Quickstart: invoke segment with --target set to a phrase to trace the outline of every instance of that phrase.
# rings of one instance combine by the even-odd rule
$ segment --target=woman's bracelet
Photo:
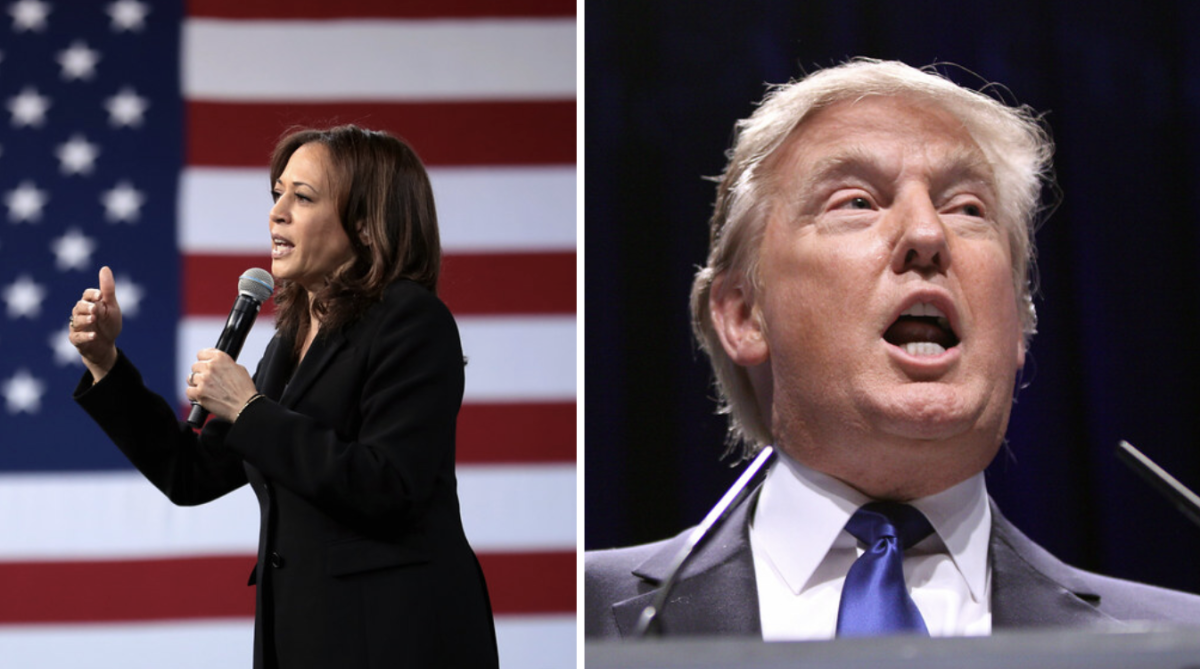
[[[241,415],[250,405],[256,401],[265,397],[265,396],[260,393],[256,393],[250,398],[249,398],[235,417],[235,422]]]

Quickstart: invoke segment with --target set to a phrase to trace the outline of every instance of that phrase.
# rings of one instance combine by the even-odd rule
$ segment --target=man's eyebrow
[[[870,179],[884,176],[885,171],[876,154],[862,146],[847,145],[837,153],[820,158],[803,177],[799,185],[799,193],[810,192],[823,182],[850,176],[862,176]]]
[[[948,185],[966,182],[980,183],[991,189],[995,188],[994,170],[980,150],[960,148],[947,155],[943,162],[943,166],[939,173],[942,177],[941,181]]]
[[[819,159],[806,173],[801,180],[796,195],[814,192],[822,183],[848,177],[860,177],[870,181],[890,176],[876,153],[861,145],[847,145],[836,153]],[[937,189],[961,183],[976,183],[995,190],[993,169],[978,149],[958,148],[937,159],[936,182],[930,185]]]

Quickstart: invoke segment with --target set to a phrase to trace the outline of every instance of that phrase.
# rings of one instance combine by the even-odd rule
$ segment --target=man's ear
[[[768,361],[769,351],[760,314],[755,306],[751,290],[743,278],[722,274],[714,278],[709,297],[709,307],[714,328],[726,353],[736,364],[746,367],[752,367]]]

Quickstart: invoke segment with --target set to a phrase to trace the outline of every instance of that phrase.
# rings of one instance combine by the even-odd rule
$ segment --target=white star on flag
[[[72,136],[68,142],[59,145],[56,150],[56,155],[60,162],[60,170],[64,175],[79,174],[91,174],[93,170],[95,161],[100,153],[99,145],[88,142],[85,136],[77,134]]]
[[[1,392],[5,395],[7,411],[11,414],[24,412],[32,414],[38,412],[40,408],[40,399],[45,390],[45,384],[35,377],[31,375],[27,369],[22,368],[12,377],[5,381]]]
[[[77,365],[83,366],[82,360],[77,350],[69,339],[69,335],[70,329],[68,325],[52,333],[48,339],[48,343],[53,350],[54,360],[57,366]]]
[[[9,6],[9,13],[13,18],[13,24],[12,28],[14,32],[23,32],[28,31],[41,32],[47,27],[47,17],[51,8],[49,3],[38,0],[20,0]]]
[[[144,114],[149,105],[149,101],[145,98],[138,95],[135,90],[130,87],[124,87],[114,96],[108,98],[105,102],[105,107],[109,114],[109,124],[115,127],[136,127],[142,124]]]
[[[45,115],[51,105],[50,98],[39,94],[35,88],[26,86],[18,95],[9,98],[7,106],[12,115],[10,124],[16,127],[41,127],[45,121]]]
[[[17,280],[5,287],[3,297],[7,304],[7,314],[10,319],[14,319],[24,317],[34,319],[40,315],[41,305],[47,294],[46,289],[37,283],[29,275],[21,275]]]
[[[121,181],[116,187],[103,193],[101,201],[105,208],[105,218],[111,222],[125,222],[134,223],[140,216],[140,207],[146,202],[143,194],[126,181]]]
[[[14,223],[24,221],[37,221],[41,219],[41,211],[48,201],[48,191],[39,190],[32,181],[23,181],[18,187],[5,195],[5,205],[9,208],[8,219]]]
[[[114,277],[116,298],[123,317],[137,317],[141,302],[145,296],[145,290],[131,279],[128,275],[123,274]]]
[[[91,256],[96,248],[96,243],[90,238],[86,236],[77,228],[71,228],[64,235],[53,240],[51,247],[56,257],[56,266],[61,272],[71,269],[78,270],[86,270],[90,264]]]
[[[149,6],[136,0],[118,0],[107,6],[107,12],[111,18],[110,28],[115,32],[134,31],[141,31],[145,25],[145,18],[150,10]]]
[[[83,41],[76,41],[67,49],[59,52],[57,59],[62,68],[61,75],[63,79],[69,81],[78,79],[89,80],[94,76],[96,66],[100,58],[100,52],[89,48]]]

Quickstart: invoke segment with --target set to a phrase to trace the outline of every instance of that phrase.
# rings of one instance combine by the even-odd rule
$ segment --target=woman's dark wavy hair
[[[353,258],[332,272],[324,286],[313,295],[312,307],[326,332],[344,327],[381,299],[385,287],[399,279],[411,279],[435,294],[442,260],[434,198],[427,173],[415,151],[403,140],[384,132],[372,131],[348,124],[323,130],[305,128],[289,131],[278,143],[272,156],[270,179],[273,188],[295,151],[309,143],[325,146],[329,156],[328,175],[341,224],[351,244]],[[282,280],[274,298],[277,306],[276,324],[281,332],[295,336],[299,348],[310,324],[309,299],[302,285]]]

